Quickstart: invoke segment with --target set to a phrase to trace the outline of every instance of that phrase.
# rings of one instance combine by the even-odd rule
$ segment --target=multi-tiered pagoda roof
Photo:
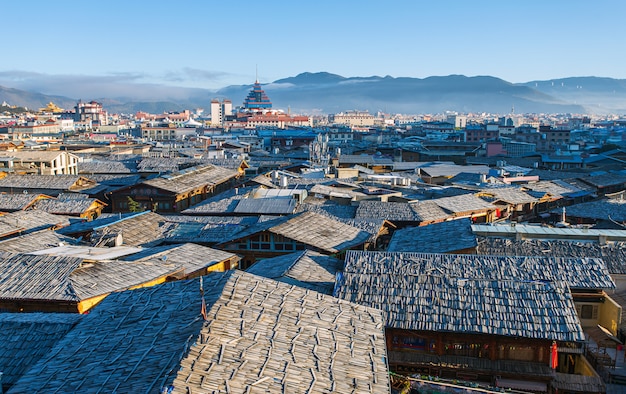
[[[264,110],[272,108],[272,104],[270,100],[262,88],[260,82],[259,84],[258,79],[253,86],[252,90],[250,91],[248,95],[245,99],[243,105],[245,109],[250,110]]]

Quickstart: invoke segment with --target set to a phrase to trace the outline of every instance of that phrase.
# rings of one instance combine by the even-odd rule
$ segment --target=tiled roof
[[[600,258],[605,264],[608,271],[612,274],[626,274],[626,243],[622,242],[612,242],[605,245],[601,245],[595,242],[574,242],[559,240],[544,241],[531,239],[519,240],[506,239],[490,237],[478,237],[477,253],[487,255],[528,256],[563,257],[567,257],[580,259],[587,258]]]
[[[344,205],[333,201],[311,196],[307,196],[303,203],[299,204],[296,209],[296,213],[309,211],[327,215],[328,216],[337,218],[350,219],[354,218],[358,207],[350,205]]]
[[[0,371],[2,371],[2,386],[11,386],[33,365],[40,359],[48,354],[54,345],[68,333],[81,319],[83,315],[67,313],[0,313]]]
[[[183,213],[186,215],[212,215],[210,214],[218,215],[231,214],[234,210],[240,200],[248,198],[254,189],[250,187],[244,188],[232,188],[209,198],[196,205],[184,210]]]
[[[136,165],[131,166],[129,162],[124,162],[118,161],[111,160],[107,161],[87,161],[79,163],[79,174],[86,174],[91,178],[90,174],[126,174],[136,172]]]
[[[62,301],[80,301],[72,286],[69,277],[74,270],[81,264],[82,259],[51,256],[34,256],[13,254],[2,252],[0,256],[0,299],[9,299],[51,300]]]
[[[54,199],[42,199],[35,204],[37,210],[54,214],[73,215],[79,215],[84,213],[90,209],[98,200],[95,198],[58,198]]]
[[[495,210],[497,207],[472,194],[471,194],[439,198],[432,201],[440,207],[452,213],[461,213],[475,211]]]
[[[409,252],[432,253],[445,253],[458,251],[475,247],[477,242],[471,228],[471,221],[466,218],[463,219],[453,220],[416,227],[407,227],[394,232],[387,249],[390,252]]]
[[[335,275],[342,265],[342,261],[338,259],[319,253],[308,250],[301,252],[296,252],[277,257],[259,260],[246,270],[246,272],[280,281],[327,294],[332,294],[335,281]]]
[[[185,170],[184,171],[144,181],[143,184],[158,188],[164,190],[176,193],[182,193],[197,188],[205,186],[213,186],[227,181],[239,175],[237,171],[211,165]]]
[[[62,243],[69,244],[76,243],[76,239],[64,236],[59,234],[54,231],[44,230],[39,231],[0,241],[0,251],[15,253],[28,253],[43,249],[44,248],[57,246]]]
[[[0,216],[0,227],[9,226],[21,229],[23,233],[62,227],[69,225],[69,218],[66,216],[52,214],[35,210],[28,210],[26,211],[19,211],[13,212]]]
[[[44,195],[30,194],[25,194],[21,193],[17,194],[12,194],[0,193],[0,211],[8,212],[13,211],[19,210],[23,210],[27,208],[33,204],[39,197]]]
[[[1,252],[0,257],[0,298],[15,300],[62,301],[77,302],[94,297],[136,286],[178,271],[182,268],[174,265],[167,266],[148,263],[131,263],[119,261],[109,261],[90,264],[84,264],[82,259],[64,256],[34,255],[24,255]]]
[[[368,252],[348,251],[345,260],[345,272],[376,273],[397,273],[405,275],[417,275],[438,272],[450,277],[463,278],[481,278],[497,280],[564,281],[570,288],[591,289],[613,289],[615,285],[603,261],[598,258],[583,258],[520,256],[455,254],[437,254],[398,252]]]
[[[172,264],[184,267],[184,274],[188,275],[223,261],[228,260],[239,261],[238,257],[231,253],[199,245],[191,243],[169,245],[147,248],[140,252],[123,258],[126,261],[150,261],[155,263],[159,260],[167,264]]]
[[[240,232],[233,234],[221,244],[246,237],[263,231],[267,231],[278,234],[293,240],[330,253],[336,253],[362,244],[368,241],[372,234],[366,232],[323,215],[311,212],[306,212],[299,214],[260,222]]]
[[[374,201],[366,200],[360,202],[356,211],[355,218],[359,219],[374,218],[383,218],[392,221],[412,221],[419,222],[420,218],[409,203]]]
[[[350,392],[389,393],[391,389],[387,372],[384,334],[380,312],[297,287],[238,271],[208,275],[203,278],[207,321],[201,318],[200,280],[179,281],[148,288],[111,294],[89,314],[38,363],[31,368],[12,388],[12,393],[51,392],[149,392],[194,393],[219,391],[244,392],[246,387],[266,392]]]
[[[488,166],[480,165],[464,166],[453,164],[432,163],[432,164],[427,165],[419,167],[421,172],[425,173],[432,177],[451,177],[460,173],[470,173],[487,174],[490,170]]]
[[[114,261],[105,261],[88,264],[84,264],[80,267],[75,269],[70,276],[70,284],[79,300],[84,300],[114,292],[128,289],[172,275],[181,271],[182,267],[178,264],[158,261],[156,262],[149,261],[131,262],[112,260]]]
[[[357,190],[353,190],[352,188],[331,186],[320,184],[316,184],[310,189],[310,193],[324,196],[335,197],[347,198],[354,199],[363,199],[367,195]]]
[[[380,312],[340,301],[335,298],[244,273],[232,275],[224,287],[224,294],[213,306],[207,315],[212,324],[204,326],[196,345],[191,347],[189,354],[181,363],[182,367],[173,383],[175,393],[195,392],[202,389],[244,391],[247,386],[263,392],[348,392],[389,393],[390,389],[383,349],[384,341]],[[212,375],[222,379],[202,379],[208,368]]]
[[[609,173],[607,174],[599,175],[581,178],[582,181],[596,187],[600,188],[614,186],[622,186],[626,184],[626,175],[619,173]]]
[[[117,174],[95,174],[88,176],[92,179],[100,184],[110,186],[128,186],[136,184],[141,180],[141,176],[135,174],[131,175]]]
[[[544,192],[556,197],[561,196],[566,196],[569,194],[581,191],[581,189],[563,181],[559,180],[545,180],[536,182],[529,183],[524,185],[524,188],[530,190],[538,192]]]
[[[343,299],[383,310],[387,327],[415,330],[487,334],[539,339],[566,341],[584,341],[585,337],[576,313],[575,306],[566,281],[574,279],[557,264],[544,268],[550,259],[509,258],[477,257],[469,255],[434,255],[410,253],[359,252],[349,251],[346,256],[345,272],[338,279],[334,294]],[[598,271],[600,262],[588,262],[576,271]],[[562,265],[569,268],[582,262],[577,260]],[[602,275],[602,282],[610,282],[610,277]]]
[[[453,278],[432,274],[405,277],[391,274],[371,274],[345,273],[337,283],[336,294],[339,298],[382,310],[388,327],[410,330],[484,334],[565,341],[584,341],[585,337],[579,322],[572,296],[563,282],[536,282],[506,281],[472,278]]]
[[[493,187],[491,188],[486,188],[481,190],[480,194],[484,196],[487,195],[493,196],[493,201],[501,201],[510,204],[519,204],[536,203],[538,199],[530,195],[522,190],[516,187]]]
[[[123,244],[129,246],[154,246],[160,242],[171,225],[164,217],[149,211],[134,215],[123,217],[112,223],[105,224],[95,228],[91,236],[91,241],[93,245],[97,246],[100,241],[111,235],[118,234],[122,234]]]
[[[239,202],[232,212],[239,214],[255,214],[278,215],[286,215],[293,214],[296,208],[297,200],[290,198],[247,198],[239,200]]]
[[[412,221],[417,223],[442,220],[451,216],[447,213],[433,201],[428,200],[415,203],[387,202],[366,200],[360,202],[355,215],[356,219],[375,218],[381,218],[391,221]]]
[[[97,219],[90,221],[85,220],[75,221],[68,226],[56,230],[58,233],[67,235],[78,234],[84,232],[88,232],[92,231],[96,228],[117,222],[123,219],[144,214],[144,212],[139,213],[130,213],[102,214]]]
[[[4,178],[0,179],[0,188],[14,188],[19,190],[24,189],[47,189],[63,190],[67,191],[72,190],[78,190],[92,187],[96,184],[94,181],[79,175],[9,175]]]
[[[171,243],[190,242],[214,244],[221,242],[234,234],[244,229],[257,223],[259,218],[255,216],[239,216],[235,217],[229,216],[186,216],[187,221],[178,222],[168,230],[164,242]],[[172,216],[167,216],[168,221],[172,221]]]
[[[412,209],[416,214],[420,222],[428,222],[442,220],[450,218],[450,214],[446,212],[433,200],[428,200],[424,201],[420,201],[410,204]]]
[[[364,243],[370,238],[371,234],[356,228],[318,214],[310,212],[306,212],[295,216],[289,220],[272,227],[268,230],[294,240],[332,253],[336,253]]]
[[[178,171],[181,165],[185,165],[189,166],[201,164],[198,160],[187,158],[183,158],[177,157],[175,158],[143,158],[139,163],[137,167],[138,172],[154,172],[165,173],[174,172]]]
[[[626,222],[626,200],[608,199],[599,200],[572,205],[566,207],[566,215],[569,216],[599,220],[606,220],[611,219],[620,222]],[[552,211],[555,213],[561,213],[563,208],[560,208]]]

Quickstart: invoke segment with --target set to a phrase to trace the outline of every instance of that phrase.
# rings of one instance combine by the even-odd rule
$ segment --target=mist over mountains
[[[534,113],[621,114],[626,113],[626,80],[595,77],[577,77],[515,84],[490,76],[479,76],[469,77],[461,75],[437,76],[424,78],[390,77],[345,77],[324,72],[306,73],[278,80],[262,86],[274,104],[274,108],[289,110],[293,113],[324,114],[350,110],[367,110],[373,113],[378,111],[410,114],[455,111],[462,113],[510,113],[513,107],[516,113]],[[218,98],[232,99],[234,105],[241,105],[252,85],[232,85],[216,91],[196,88],[168,87],[161,85],[139,85],[133,90],[130,83],[119,88],[120,95],[116,95],[114,87],[109,86],[105,96],[94,90],[93,97],[68,97],[62,92],[54,96],[0,86],[0,102],[37,109],[52,101],[62,108],[72,108],[78,100],[102,102],[105,108],[111,113],[133,113],[140,110],[156,113],[186,109],[203,108],[208,110],[211,99]]]

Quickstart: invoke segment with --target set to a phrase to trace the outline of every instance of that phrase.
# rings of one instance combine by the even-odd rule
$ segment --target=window
[[[582,305],[580,311],[580,318],[583,319],[597,319],[598,317],[598,306],[596,305]]]

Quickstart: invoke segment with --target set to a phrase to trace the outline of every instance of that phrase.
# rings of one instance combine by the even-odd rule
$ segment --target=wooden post
[[[440,356],[444,355],[443,342],[441,333],[438,333],[437,335],[437,339],[436,346],[437,354]]]

